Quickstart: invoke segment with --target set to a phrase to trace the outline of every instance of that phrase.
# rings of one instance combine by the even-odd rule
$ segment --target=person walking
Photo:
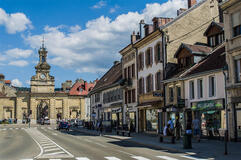
[[[197,115],[194,120],[192,122],[193,129],[194,133],[194,135],[199,143],[200,141],[200,122],[198,118],[197,119]]]
[[[179,140],[180,138],[180,133],[181,125],[179,121],[179,118],[177,118],[175,126],[176,134],[176,139]]]

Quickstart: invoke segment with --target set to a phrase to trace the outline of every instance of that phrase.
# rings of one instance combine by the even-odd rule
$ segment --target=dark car
[[[65,129],[65,130],[69,131],[70,125],[68,122],[60,122],[57,127],[57,130]]]

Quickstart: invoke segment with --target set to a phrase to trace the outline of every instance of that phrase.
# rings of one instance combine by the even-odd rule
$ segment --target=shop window
[[[203,80],[202,79],[198,79],[197,82],[197,86],[198,96],[199,100],[201,98],[203,98]]]
[[[146,112],[146,131],[154,131],[156,132],[158,128],[157,127],[158,123],[156,122],[158,122],[157,111],[156,109],[147,109]]]
[[[169,102],[173,102],[174,96],[173,88],[169,88]]]
[[[190,97],[188,98],[193,99],[195,98],[194,91],[194,81],[189,81],[189,95]]]
[[[215,77],[214,76],[210,76],[209,79],[209,97],[214,97],[216,94],[216,84]]]
[[[233,14],[232,15],[232,21],[233,33],[233,37],[235,37],[239,35],[241,35],[241,12],[239,12],[241,11],[237,12]]]
[[[241,82],[241,59],[237,59],[239,60],[235,60],[235,67],[236,69],[235,68],[236,72],[236,82]]]

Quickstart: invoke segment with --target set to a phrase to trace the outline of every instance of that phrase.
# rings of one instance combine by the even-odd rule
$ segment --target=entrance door
[[[44,102],[41,102],[37,107],[37,119],[39,122],[42,118],[42,120],[48,118],[49,118],[49,109],[48,105]]]
[[[237,117],[237,136],[240,141],[241,139],[241,110],[237,110],[236,114],[237,113],[236,119]]]

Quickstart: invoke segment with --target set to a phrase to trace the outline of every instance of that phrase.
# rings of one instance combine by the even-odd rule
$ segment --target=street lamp
[[[228,105],[227,100],[227,93],[226,89],[228,74],[228,65],[226,64],[223,68],[224,81],[225,85],[224,84],[225,88],[224,86],[225,92],[225,114],[226,122],[225,137],[225,149],[224,154],[227,155],[228,153],[227,145],[228,141],[228,111],[227,106],[228,108],[227,103]]]

